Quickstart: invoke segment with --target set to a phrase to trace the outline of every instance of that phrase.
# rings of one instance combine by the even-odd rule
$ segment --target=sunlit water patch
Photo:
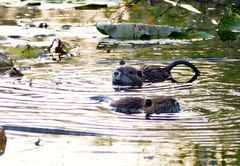
[[[10,155],[18,155],[18,162],[25,162],[27,154],[40,154],[48,148],[61,146],[58,152],[75,160],[74,156],[83,154],[90,158],[100,153],[103,158],[117,154],[125,158],[124,161],[130,161],[126,154],[131,155],[135,159],[139,158],[142,163],[148,162],[155,164],[162,162],[159,158],[166,158],[165,163],[183,163],[208,162],[213,161],[217,163],[223,159],[222,153],[232,153],[232,157],[225,159],[227,163],[234,163],[238,162],[234,156],[238,155],[239,143],[239,103],[238,70],[232,70],[240,63],[236,60],[217,61],[198,59],[191,61],[201,70],[201,76],[192,83],[172,83],[168,81],[153,84],[147,83],[140,88],[118,90],[111,83],[112,72],[119,66],[117,61],[109,61],[104,59],[110,55],[102,51],[92,51],[97,55],[91,55],[91,51],[85,53],[79,57],[74,57],[74,61],[53,62],[39,65],[34,65],[30,68],[22,71],[25,75],[22,79],[10,78],[3,75],[0,82],[1,117],[0,121],[1,125],[5,126],[8,139],[7,149],[3,157],[6,163],[11,163],[9,159]],[[182,112],[175,114],[169,114],[153,115],[152,120],[145,120],[145,114],[127,115],[115,112],[109,107],[110,101],[129,96],[147,97],[168,96],[175,98],[180,102]],[[173,69],[173,76],[181,82],[187,81],[182,77],[190,77],[194,74],[187,67],[180,65]],[[165,60],[151,61],[147,60],[137,61],[128,61],[128,65],[138,68],[145,64],[154,64],[165,66],[171,62]],[[91,100],[95,96],[104,96],[111,100],[101,101]],[[54,150],[50,150],[50,154],[59,159],[60,154],[55,154]],[[34,142],[41,138],[40,147],[36,147]],[[17,145],[21,139],[26,146]],[[223,64],[230,67],[223,70]],[[83,56],[89,56],[85,62]],[[62,159],[61,162],[66,163],[67,159]],[[186,156],[183,162],[182,155]],[[212,155],[217,156],[213,160]],[[231,72],[231,77],[227,74]],[[69,149],[66,153],[64,149]],[[28,164],[36,162],[34,160]],[[116,52],[113,54],[122,54]]]
[[[219,63],[212,62],[208,63],[201,61],[194,61],[195,65],[201,70],[202,75],[194,83],[181,83],[177,84],[169,82],[144,85],[141,89],[132,89],[119,91],[115,91],[111,83],[111,75],[116,67],[110,64],[104,67],[100,64],[96,65],[87,64],[77,67],[72,67],[62,64],[56,64],[55,67],[47,68],[32,68],[24,72],[25,76],[20,80],[3,77],[1,80],[0,94],[1,104],[1,124],[7,126],[29,127],[31,129],[20,132],[18,131],[6,130],[9,137],[9,144],[18,142],[18,139],[24,139],[20,136],[27,136],[27,139],[32,141],[32,147],[34,147],[34,141],[40,138],[43,145],[40,149],[49,146],[54,146],[61,141],[65,142],[62,146],[73,147],[78,139],[92,146],[90,140],[94,140],[94,138],[90,138],[86,140],[83,138],[65,136],[63,135],[90,136],[96,137],[96,141],[102,137],[105,139],[113,139],[112,145],[104,145],[114,148],[106,151],[95,145],[92,150],[86,150],[90,153],[105,153],[109,155],[113,153],[123,153],[118,147],[118,143],[122,144],[124,153],[131,153],[136,157],[142,156],[140,160],[148,160],[152,157],[151,162],[158,163],[154,158],[162,157],[165,155],[161,150],[168,152],[173,145],[178,147],[174,151],[182,150],[182,153],[189,155],[189,150],[204,151],[204,153],[211,153],[212,149],[216,149],[215,153],[222,153],[226,146],[234,152],[239,148],[238,135],[239,105],[234,103],[237,99],[235,93],[229,93],[229,88],[235,84],[224,83],[217,80],[225,75],[219,73]],[[170,96],[178,99],[182,107],[182,112],[174,115],[172,114],[154,115],[152,120],[145,120],[144,114],[130,115],[126,115],[114,112],[109,106],[109,102],[100,102],[91,100],[91,96],[103,95],[113,99],[117,99],[128,96],[154,97],[155,96]],[[190,72],[180,65],[174,71],[177,79]],[[75,147],[69,154],[80,153],[86,153],[86,151],[79,150]],[[52,136],[43,134],[52,129]],[[24,149],[20,147],[20,150],[10,150],[16,153]],[[7,151],[5,161],[11,153]],[[64,136],[54,136],[58,132]],[[68,138],[66,142],[62,140],[64,137]],[[66,143],[69,138],[73,142]],[[236,100],[231,100],[234,95]],[[179,156],[176,154],[177,161]],[[165,61],[162,65],[166,65]],[[172,157],[171,160],[176,161]],[[138,67],[137,63],[134,66]],[[57,140],[52,142],[52,139]]]

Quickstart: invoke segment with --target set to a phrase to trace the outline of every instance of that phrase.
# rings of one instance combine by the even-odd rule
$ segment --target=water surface
[[[19,30],[21,36],[17,41],[5,34],[15,33],[15,31],[0,32],[5,39],[0,42],[9,45],[23,43],[27,40],[38,45],[50,44],[53,38],[57,37],[74,45],[79,51],[79,55],[65,59],[58,63],[51,60],[42,58],[27,60],[19,60],[18,64],[24,67],[31,67],[22,71],[25,75],[21,80],[1,76],[0,83],[0,125],[8,126],[6,132],[8,140],[5,152],[0,158],[1,165],[62,165],[74,165],[83,163],[87,165],[198,165],[240,165],[240,129],[239,125],[240,119],[240,97],[239,48],[231,47],[216,39],[192,42],[158,45],[127,45],[109,46],[100,49],[97,46],[104,36],[98,33],[93,24],[108,20],[104,15],[104,10],[35,10],[24,8],[10,8],[0,7],[1,17],[1,29],[5,26]],[[201,76],[193,83],[181,83],[177,84],[166,81],[162,83],[146,84],[141,88],[117,91],[111,83],[111,74],[119,66],[118,61],[125,58],[127,64],[138,68],[145,64],[150,64],[166,66],[174,60],[181,59],[186,59],[195,64],[201,72]],[[127,96],[150,97],[161,96],[169,96],[177,99],[180,102],[183,112],[173,115],[166,114],[153,116],[152,120],[145,120],[144,114],[126,115],[112,111],[108,102],[99,102],[90,99],[94,96],[105,96],[115,100]],[[26,34],[22,29],[25,24],[19,26],[18,22],[29,18],[33,19],[34,24],[47,20],[50,26],[48,29],[32,28],[26,30]],[[174,69],[174,77],[180,81],[186,80],[183,76],[188,77],[192,75],[191,71],[184,66],[179,66]],[[56,31],[69,22],[73,27],[68,30]],[[54,34],[38,40],[33,36],[37,34]],[[11,126],[21,126],[21,131],[12,130]],[[69,13],[77,18],[74,23]],[[40,147],[34,144],[40,138]],[[63,18],[67,21],[59,22]]]

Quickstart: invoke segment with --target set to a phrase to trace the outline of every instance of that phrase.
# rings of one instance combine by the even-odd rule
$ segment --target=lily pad
[[[102,34],[109,35],[109,37],[116,39],[140,39],[159,38],[168,38],[171,34],[175,32],[179,33],[183,33],[184,31],[182,28],[173,26],[161,25],[151,25],[139,23],[122,23],[118,24],[100,24],[96,25],[98,31],[102,33]]]
[[[35,58],[39,57],[39,56],[41,52],[40,48],[35,46],[25,45],[24,46],[20,46],[12,47],[8,48],[7,52],[10,57],[15,60],[27,58]]]

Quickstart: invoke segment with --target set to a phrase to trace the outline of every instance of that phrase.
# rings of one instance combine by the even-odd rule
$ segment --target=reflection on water
[[[1,76],[0,83],[0,125],[6,126],[6,133],[8,141],[5,153],[0,159],[1,164],[10,165],[46,165],[74,165],[78,162],[90,165],[107,165],[124,165],[240,165],[240,149],[239,142],[240,130],[239,126],[240,118],[240,89],[238,84],[240,80],[238,52],[237,48],[226,48],[220,41],[213,40],[172,45],[155,45],[147,47],[133,47],[124,45],[112,46],[102,49],[97,49],[99,35],[92,39],[92,34],[82,35],[71,39],[72,34],[63,38],[79,47],[81,55],[68,59],[63,59],[61,63],[49,62],[45,63],[41,59],[19,61],[22,66],[30,66],[32,68],[22,71],[25,76],[20,80]],[[146,84],[141,88],[115,91],[111,83],[112,72],[118,67],[119,59],[127,59],[127,64],[138,68],[144,64],[152,64],[165,66],[176,59],[188,59],[201,70],[201,76],[192,83],[177,83],[166,82],[151,84]],[[176,98],[180,102],[183,111],[178,114],[172,115],[167,114],[153,115],[153,120],[145,120],[144,114],[127,115],[111,111],[108,102],[98,102],[90,99],[92,97],[102,95],[114,99],[133,96],[144,97],[167,96]],[[177,66],[174,70],[174,77],[182,82],[184,76],[188,76],[192,74],[185,66]],[[47,11],[54,13],[56,17],[60,17],[60,12],[64,15],[70,11]],[[11,8],[1,8],[1,13],[10,13]],[[30,17],[36,18],[43,17],[36,13]],[[94,26],[89,31],[88,27],[82,28],[87,32],[91,33]],[[21,10],[15,10],[16,15],[22,15]],[[39,147],[34,144],[40,138]],[[14,13],[9,19],[15,20]],[[3,16],[0,20],[4,20],[7,16]],[[224,58],[227,53],[229,58]]]
[[[5,132],[3,128],[1,126],[0,131],[0,156],[4,154],[6,146],[6,142],[7,140]]]

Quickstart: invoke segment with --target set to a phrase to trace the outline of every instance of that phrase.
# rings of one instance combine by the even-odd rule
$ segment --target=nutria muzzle
[[[112,75],[112,81],[113,85],[130,86],[142,86],[142,75],[141,71],[138,70],[134,68],[129,66],[124,66],[126,67],[121,67],[115,70]]]

